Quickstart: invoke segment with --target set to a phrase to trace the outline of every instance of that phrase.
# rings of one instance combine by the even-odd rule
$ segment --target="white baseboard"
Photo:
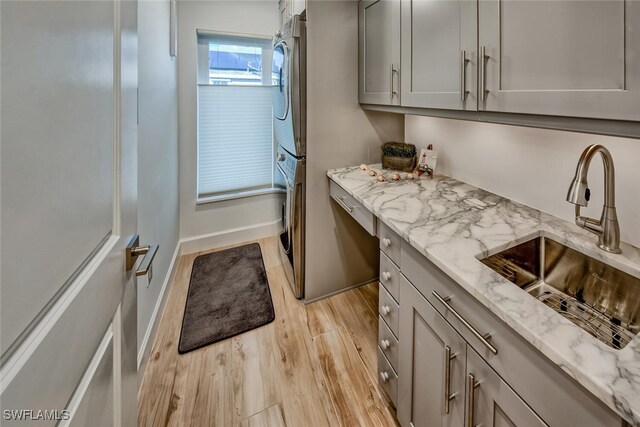
[[[194,236],[186,238],[180,240],[180,254],[182,255],[206,250],[214,248],[236,244],[251,240],[254,240],[275,235],[281,231],[281,222],[279,219],[274,221],[249,226],[226,230],[219,232]]]
[[[176,246],[166,275],[163,282],[161,290],[152,313],[151,318],[141,345],[137,358],[137,363],[138,373],[143,364],[148,358],[153,343],[153,339],[159,323],[166,298],[168,294],[167,290],[175,275],[177,268],[177,260],[180,253],[180,249],[181,245],[179,240]],[[142,381],[141,377],[138,382]]]

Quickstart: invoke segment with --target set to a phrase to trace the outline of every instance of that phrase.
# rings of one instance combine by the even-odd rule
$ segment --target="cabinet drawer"
[[[379,338],[378,345],[380,349],[385,355],[392,366],[397,373],[398,370],[398,355],[399,349],[398,340],[380,316],[379,318]]]
[[[380,242],[380,248],[396,265],[402,267],[401,262],[401,244],[402,240],[400,236],[379,220],[378,225],[378,235]]]
[[[381,251],[380,258],[380,283],[382,284],[395,300],[399,302],[400,272],[399,268]]]
[[[353,217],[367,232],[373,236],[376,236],[377,222],[375,215],[368,210],[331,179],[330,184],[330,196],[335,200],[337,204]]]
[[[396,373],[390,364],[383,352],[378,347],[378,381],[381,387],[387,394],[395,406],[397,404],[397,399],[398,377]]]
[[[567,375],[562,370],[495,315],[419,252],[409,245],[403,245],[402,272],[415,287],[462,336],[469,344],[532,409],[551,426],[577,425],[584,426],[621,426],[621,418],[601,401]],[[444,298],[448,298],[447,303],[476,330],[481,334],[491,333],[489,341],[499,352],[494,354],[440,301],[433,295],[434,291]],[[553,396],[549,395],[548,390],[553,390]],[[523,293],[523,298],[530,297]]]
[[[399,307],[398,305],[393,298],[386,290],[383,286],[379,288],[379,312],[380,316],[386,323],[395,336],[398,337]]]

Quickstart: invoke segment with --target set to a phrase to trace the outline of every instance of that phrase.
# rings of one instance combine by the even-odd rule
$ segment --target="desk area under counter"
[[[562,237],[563,242],[583,249],[591,237],[567,222],[448,177],[395,182],[380,182],[357,167],[327,171],[333,193],[338,193],[348,201],[345,206],[360,213],[352,216],[361,224],[374,224],[380,244],[378,383],[396,407],[401,426],[440,425],[594,426],[640,425],[640,407],[640,343],[637,336],[622,350],[607,349],[579,328],[568,329],[567,321],[532,298],[491,271],[478,260],[478,256],[543,233]],[[636,248],[628,247],[629,258],[622,261],[630,274],[640,275]],[[582,358],[570,349],[576,345],[586,347],[594,357]],[[481,238],[474,235],[476,223],[483,223]],[[614,375],[602,368],[609,364],[618,369]],[[511,228],[505,237],[505,227]]]

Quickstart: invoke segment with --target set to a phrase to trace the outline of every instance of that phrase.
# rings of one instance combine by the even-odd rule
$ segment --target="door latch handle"
[[[134,234],[126,247],[126,271],[130,271],[132,269],[140,255],[145,255],[140,265],[136,271],[136,276],[140,276],[148,274],[151,268],[152,263],[160,245],[153,245],[139,246],[139,235]]]

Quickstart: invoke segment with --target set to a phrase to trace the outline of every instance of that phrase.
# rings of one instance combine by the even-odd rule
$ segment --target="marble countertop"
[[[636,277],[640,277],[640,249],[622,243],[622,255],[613,255],[598,249],[596,245],[597,237],[569,222],[454,179],[442,176],[399,181],[390,180],[391,172],[385,171],[388,181],[380,182],[358,167],[328,170],[327,175],[384,223],[390,227],[541,352],[633,425],[640,426],[640,334],[621,350],[616,350],[599,341],[481,263],[478,259],[539,235],[544,235],[597,259],[601,260]],[[380,165],[373,165],[378,171]]]

